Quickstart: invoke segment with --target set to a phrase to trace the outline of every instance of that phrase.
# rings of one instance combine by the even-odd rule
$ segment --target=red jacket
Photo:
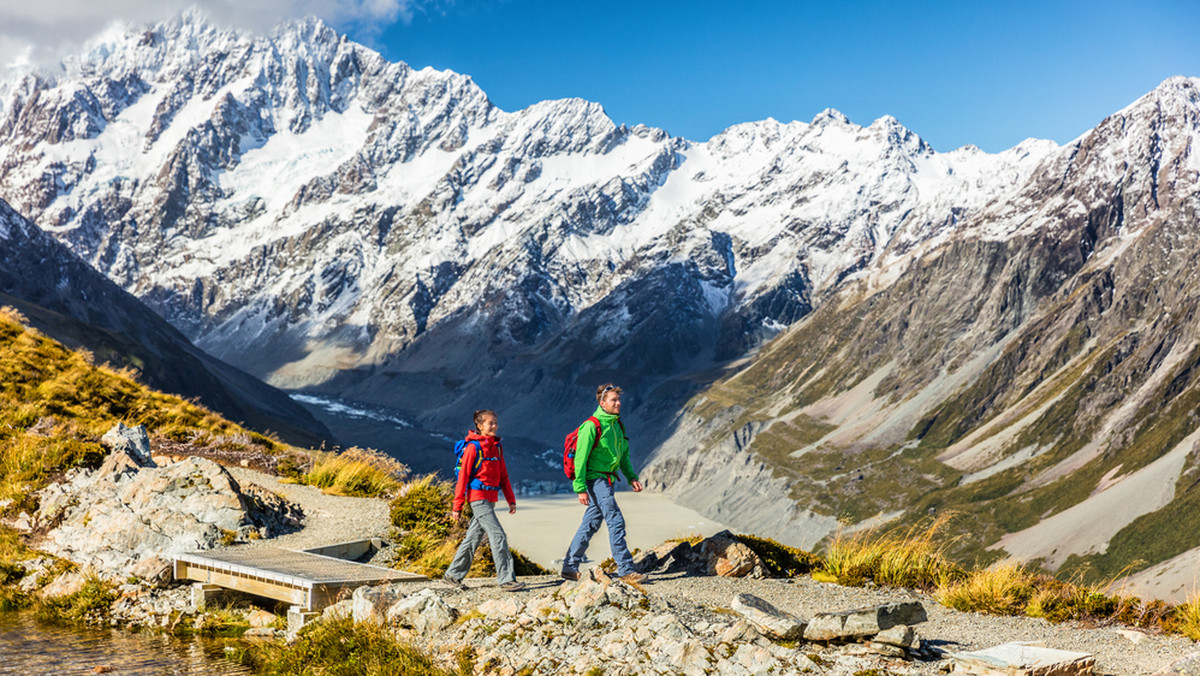
[[[452,509],[456,512],[461,511],[465,502],[484,500],[495,503],[498,499],[498,489],[503,491],[506,501],[511,505],[516,503],[504,460],[502,447],[499,437],[481,435],[473,431],[469,431],[465,440],[478,442],[483,451],[483,460],[478,470],[473,472],[476,463],[477,447],[472,443],[467,444],[463,450],[461,462],[462,469],[459,474]],[[477,479],[486,486],[497,487],[490,490],[468,487],[472,479]]]

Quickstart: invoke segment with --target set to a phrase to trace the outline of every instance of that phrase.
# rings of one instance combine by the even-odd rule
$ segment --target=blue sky
[[[644,123],[699,142],[734,124],[767,118],[808,121],[824,108],[836,108],[863,126],[888,113],[943,152],[970,142],[993,153],[1032,137],[1068,142],[1173,75],[1200,76],[1200,3],[1170,0],[1065,2],[623,2],[555,2],[528,0],[446,0],[409,5],[409,21],[339,26],[393,60],[469,74],[500,108],[513,111],[547,98],[580,97],[600,103],[617,123]]]

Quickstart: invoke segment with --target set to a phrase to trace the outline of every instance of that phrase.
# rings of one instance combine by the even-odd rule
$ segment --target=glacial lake
[[[184,639],[148,632],[136,633],[120,630],[88,629],[40,623],[30,613],[0,612],[0,673],[24,676],[75,674],[93,674],[98,667],[109,667],[113,676],[227,676],[251,674],[249,669],[224,659],[222,642],[213,640]]]

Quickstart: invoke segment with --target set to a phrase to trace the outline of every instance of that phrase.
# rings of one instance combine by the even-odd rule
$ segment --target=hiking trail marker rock
[[[1095,657],[1088,653],[1051,649],[1035,643],[1013,642],[974,652],[953,654],[956,674],[1019,676],[1090,676],[1093,672]]]

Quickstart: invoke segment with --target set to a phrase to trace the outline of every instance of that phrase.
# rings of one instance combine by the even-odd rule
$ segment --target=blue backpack
[[[475,462],[473,466],[470,470],[471,479],[469,485],[470,488],[478,490],[499,490],[499,487],[488,486],[474,476],[482,466],[484,459],[482,445],[476,440],[469,441],[464,439],[454,443],[454,451],[456,456],[455,475],[456,484],[462,469],[462,459],[465,448],[468,444],[473,444],[476,448]],[[485,458],[489,460],[499,459],[497,458]]]

